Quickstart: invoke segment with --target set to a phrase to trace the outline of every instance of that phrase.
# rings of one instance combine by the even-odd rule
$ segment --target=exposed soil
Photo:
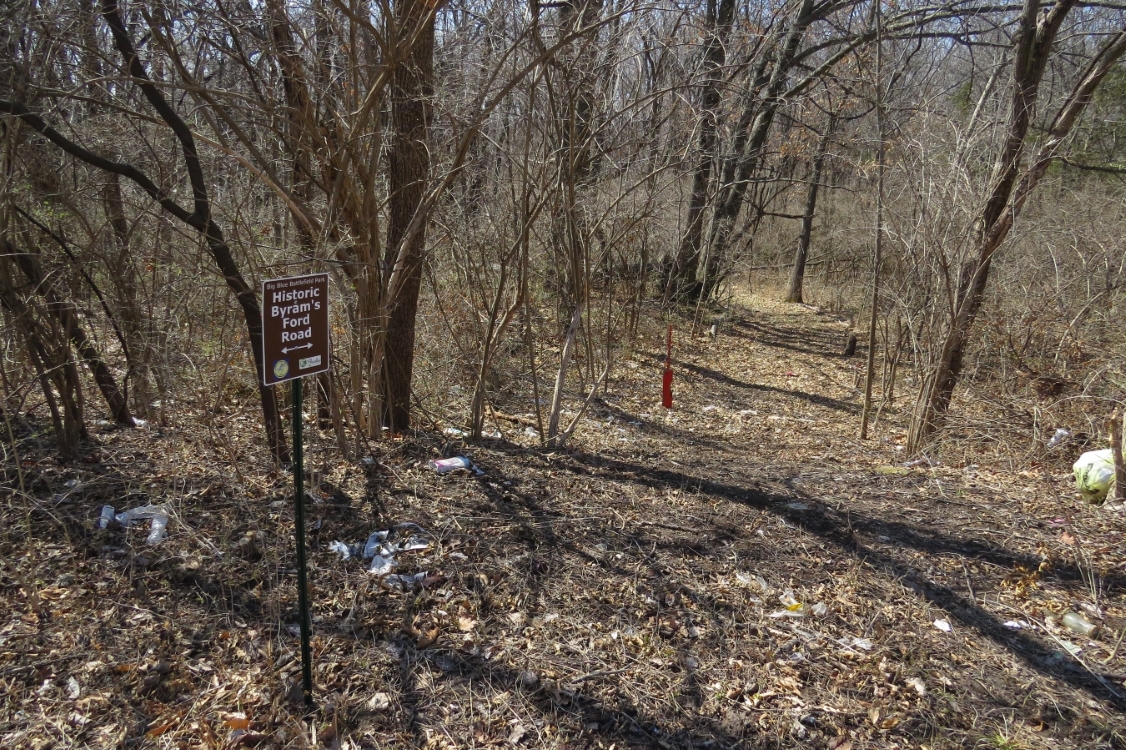
[[[746,297],[720,326],[717,341],[678,333],[674,410],[667,415],[659,404],[664,339],[656,324],[621,365],[565,452],[534,448],[522,422],[500,421],[504,437],[464,447],[483,474],[435,474],[426,461],[461,448],[439,430],[380,445],[372,464],[329,459],[332,436],[308,423],[312,494],[309,537],[317,711],[308,719],[300,701],[291,479],[253,461],[231,463],[241,441],[256,441],[253,418],[220,434],[181,406],[179,427],[131,430],[96,427],[86,462],[60,466],[34,419],[11,424],[19,440],[6,446],[1,581],[8,614],[0,628],[0,745],[7,747],[525,747],[1096,748],[1126,746],[1126,666],[1122,507],[1082,505],[1068,475],[1077,450],[1067,448],[1018,461],[957,448],[955,459],[904,466],[905,405],[884,410],[870,440],[858,441],[862,356],[842,358],[848,325],[813,309]],[[371,532],[407,521],[429,531],[429,548],[398,553],[399,574],[427,573],[422,588],[402,593],[329,549],[330,541],[363,542]],[[101,504],[123,508],[160,502],[174,510],[168,539],[146,546],[147,528],[95,527]],[[1071,610],[1102,627],[1095,640],[1071,632],[1056,621]],[[527,412],[525,402],[497,405],[507,413]]]

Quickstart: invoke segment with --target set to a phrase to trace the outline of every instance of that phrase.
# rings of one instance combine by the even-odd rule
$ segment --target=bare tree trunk
[[[112,257],[112,282],[117,292],[117,304],[123,324],[123,336],[128,345],[124,347],[128,370],[123,383],[123,392],[134,395],[134,405],[139,401],[144,418],[151,418],[150,411],[151,397],[149,391],[149,347],[144,335],[144,327],[137,299],[137,287],[136,270],[132,259],[129,227],[126,219],[119,175],[109,172],[103,195],[105,207],[115,242],[115,251]]]
[[[862,441],[868,437],[868,427],[872,406],[872,393],[875,374],[875,359],[877,339],[877,319],[879,307],[879,289],[883,251],[883,228],[886,140],[886,123],[884,105],[884,87],[882,57],[883,40],[882,31],[882,6],[878,2],[875,7],[876,24],[876,44],[875,99],[878,143],[877,158],[877,181],[875,238],[872,263],[871,295],[865,384],[859,437]]]
[[[803,287],[805,271],[811,239],[812,229],[824,162],[835,121],[831,116],[825,130],[821,137],[812,162],[800,234],[789,283],[789,288],[784,301],[791,303],[803,303]]]
[[[699,133],[692,187],[690,195],[686,228],[676,255],[667,272],[665,280],[665,299],[676,299],[685,294],[696,279],[702,239],[704,222],[713,165],[716,157],[718,110],[721,98],[720,88],[724,73],[723,69],[726,57],[724,44],[733,23],[736,4],[733,0],[717,0],[709,0],[707,11],[707,36],[703,56],[703,81],[700,97]]]
[[[42,297],[47,311],[66,334],[89,368],[115,422],[132,427],[133,423],[123,392],[119,389],[114,375],[92,342],[79,324],[77,312],[71,302],[60,299],[53,286],[43,273],[37,258],[26,252],[18,251],[8,240],[1,240],[0,244],[8,256],[14,259],[36,294]]]
[[[433,88],[433,57],[435,36],[433,6],[424,0],[402,0],[395,5],[396,38],[414,35],[403,60],[397,64],[392,75],[392,118],[395,134],[389,159],[389,216],[385,271],[390,274],[397,259],[402,259],[402,281],[389,301],[390,313],[387,323],[384,363],[385,425],[396,433],[410,427],[410,404],[416,321],[425,243],[425,227],[407,236],[412,220],[422,204],[430,169],[428,136]],[[410,242],[404,254],[399,252],[403,240]]]
[[[562,400],[567,371],[573,351],[575,339],[582,316],[583,303],[580,299],[574,310],[570,324],[567,330],[556,378],[553,394],[546,440],[548,447],[556,448],[559,441],[559,420],[562,409]]]
[[[46,326],[42,316],[37,317],[33,309],[16,289],[12,275],[11,256],[6,252],[0,258],[0,304],[11,313],[24,340],[29,357],[34,367],[53,420],[59,452],[64,461],[76,459],[80,442],[88,437],[83,417],[81,386],[65,334],[57,325]]]
[[[1034,112],[1039,86],[1049,59],[1056,34],[1066,15],[1076,5],[1075,0],[1063,0],[1040,15],[1039,0],[1025,0],[1014,62],[1014,87],[1006,136],[994,173],[994,185],[979,218],[979,233],[973,260],[963,266],[958,283],[955,310],[938,357],[920,392],[908,437],[907,452],[916,454],[941,429],[962,370],[964,355],[974,323],[983,303],[993,257],[1008,235],[1025,202],[1055,158],[1060,146],[1089,102],[1099,84],[1126,50],[1126,30],[1118,32],[1099,49],[1054,118],[1031,166],[1021,174],[1023,150]]]

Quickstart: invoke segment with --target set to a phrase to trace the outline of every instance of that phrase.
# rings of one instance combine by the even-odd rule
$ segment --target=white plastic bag
[[[1112,450],[1106,449],[1083,453],[1073,466],[1074,473],[1078,490],[1088,503],[1097,504],[1105,500],[1111,486],[1114,482],[1115,475]]]

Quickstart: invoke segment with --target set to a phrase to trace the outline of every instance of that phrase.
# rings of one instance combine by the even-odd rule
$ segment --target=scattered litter
[[[1057,518],[1047,522],[1050,526],[1065,526],[1067,523],[1066,519],[1062,518]]]
[[[872,641],[866,638],[853,637],[851,638],[850,645],[865,651],[869,651],[873,649],[874,645]]]
[[[766,593],[769,588],[767,581],[760,575],[741,572],[736,572],[735,576],[737,581],[744,586],[755,589],[762,593]]]
[[[69,676],[65,684],[65,691],[66,697],[70,700],[77,700],[81,695],[81,686],[75,677]]]
[[[1096,605],[1089,602],[1081,602],[1080,607],[1088,612],[1093,616],[1098,618],[1102,618],[1106,615],[1101,608]]]
[[[397,564],[393,557],[385,557],[381,555],[374,555],[369,568],[369,572],[374,575],[382,577],[390,574]]]
[[[395,574],[387,575],[383,578],[383,582],[390,587],[402,591],[412,591],[421,586],[424,580],[428,576],[428,572],[424,571],[411,575],[405,575]]]
[[[1064,626],[1076,633],[1090,638],[1094,638],[1098,635],[1099,626],[1089,621],[1079,613],[1069,611],[1064,614],[1061,619]]]
[[[534,427],[529,426],[525,428],[524,433],[525,436],[535,439],[539,439],[539,433]]]
[[[145,542],[150,545],[155,545],[162,541],[167,533],[166,529],[169,521],[168,516],[163,514],[152,515],[150,527],[150,533]]]
[[[499,439],[503,437],[499,429],[495,429],[488,430],[484,430],[482,433],[482,437],[488,439]]]
[[[1003,623],[1004,627],[1014,630],[1019,630],[1026,629],[1030,627],[1029,623],[1025,621],[1010,620]]]
[[[388,693],[382,692],[376,692],[367,703],[369,710],[376,711],[384,711],[391,707],[391,697]]]
[[[797,599],[792,590],[787,590],[779,595],[779,600],[785,609],[776,611],[769,614],[768,617],[774,618],[791,617],[803,617],[805,613],[802,603]]]
[[[828,607],[822,601],[808,607],[797,598],[792,590],[787,590],[778,597],[785,609],[770,613],[768,617],[775,618],[790,617],[799,618],[811,614],[818,617],[822,617],[828,613]]]
[[[341,555],[341,560],[347,560],[353,558],[358,558],[362,556],[362,547],[359,545],[349,545],[339,541],[333,541],[328,546],[329,550],[337,553]]]
[[[1058,641],[1063,648],[1071,655],[1077,657],[1081,654],[1082,648],[1069,641],[1062,639]]]
[[[360,460],[361,464],[368,466],[375,465],[376,462],[373,456],[363,456]]]
[[[456,438],[464,438],[468,436],[468,432],[464,430],[458,428],[452,427],[448,427],[443,430],[445,435]]]
[[[162,541],[167,534],[167,527],[169,520],[167,512],[163,507],[150,504],[119,513],[115,513],[114,507],[109,505],[102,506],[97,527],[104,530],[110,523],[114,521],[126,527],[139,520],[150,520],[150,532],[146,540],[148,545],[155,545]]]
[[[1064,428],[1058,428],[1047,444],[1047,449],[1053,449],[1067,440],[1071,435],[1070,431]]]
[[[419,535],[429,535],[423,528],[416,524],[408,522],[396,525],[392,529],[373,532],[364,543],[347,544],[340,541],[334,541],[329,544],[329,549],[341,555],[341,560],[356,559],[371,560],[369,572],[378,576],[388,576],[398,564],[395,555],[401,552],[424,550],[430,546],[430,542]]]
[[[1073,467],[1077,488],[1087,503],[1096,504],[1103,502],[1106,498],[1110,487],[1114,481],[1114,467],[1111,449],[1083,453],[1075,463]]]
[[[927,689],[922,679],[917,677],[912,677],[905,680],[905,683],[916,690],[920,697],[924,697],[927,693]]]
[[[451,458],[431,460],[428,465],[432,469],[440,474],[445,474],[461,470],[472,471],[478,476],[484,475],[484,472],[478,468],[466,456],[456,456]]]
[[[788,503],[786,507],[793,510],[805,511],[810,509],[810,506],[804,503],[800,502],[792,502]]]
[[[952,632],[952,626],[947,620],[943,619],[935,620],[933,624],[935,628],[948,633]]]

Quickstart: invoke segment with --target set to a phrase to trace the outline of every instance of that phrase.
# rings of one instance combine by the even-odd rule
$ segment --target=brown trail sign
[[[327,371],[330,359],[328,301],[328,274],[321,274],[284,278],[262,281],[263,342],[263,379],[266,386],[296,378]]]

